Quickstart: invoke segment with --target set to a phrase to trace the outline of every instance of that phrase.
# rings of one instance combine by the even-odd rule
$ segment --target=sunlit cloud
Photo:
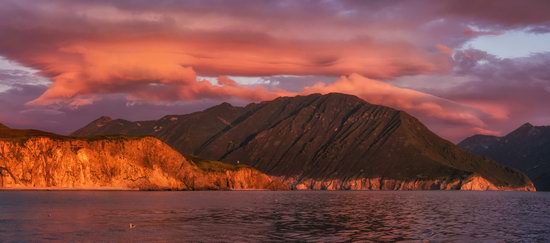
[[[315,92],[341,92],[358,95],[369,102],[386,105],[412,113],[437,132],[454,140],[475,132],[501,133],[519,121],[534,118],[543,122],[545,109],[532,98],[546,100],[545,95],[549,88],[546,55],[530,53],[546,51],[544,41],[550,30],[549,1],[534,0],[521,4],[514,0],[490,0],[478,2],[453,0],[435,1],[231,1],[70,1],[62,0],[46,1],[8,0],[0,2],[0,57],[0,96],[11,97],[18,91],[28,92],[22,110],[58,109],[71,114],[105,102],[115,96],[118,103],[172,106],[204,100],[236,100],[249,102],[272,99],[276,97]],[[532,106],[529,112],[522,111],[526,105]],[[34,85],[36,89],[21,85]],[[514,91],[521,94],[507,94]]]

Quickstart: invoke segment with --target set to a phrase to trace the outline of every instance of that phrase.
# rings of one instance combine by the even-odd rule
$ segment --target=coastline
[[[89,187],[75,188],[53,187],[7,187],[5,188],[0,188],[0,192],[3,191],[140,191],[139,189],[135,188],[136,189],[130,188],[108,187]]]

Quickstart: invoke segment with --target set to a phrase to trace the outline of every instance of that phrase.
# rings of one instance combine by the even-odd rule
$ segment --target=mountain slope
[[[307,96],[285,97],[244,107],[233,107],[228,104],[223,104],[204,111],[181,116],[168,116],[156,121],[134,122],[115,120],[102,124],[95,121],[72,135],[81,136],[116,134],[137,135],[148,134],[158,137],[183,153],[207,159],[219,160],[231,163],[241,162],[252,166],[270,175],[282,177],[293,182],[295,187],[324,188],[356,188],[369,189],[372,183],[394,183],[380,186],[385,189],[403,189],[407,183],[419,183],[411,189],[456,189],[469,187],[476,180],[484,181],[478,189],[491,189],[530,188],[530,181],[523,174],[490,161],[470,154],[434,134],[413,117],[403,112],[386,107],[370,104],[354,96],[340,94],[314,95]]]
[[[29,129],[24,130],[16,129],[12,129],[0,123],[0,138],[5,138],[22,137],[43,136],[55,137],[59,137],[61,136],[55,134],[37,130]]]
[[[210,161],[204,161],[196,162],[183,156],[178,152],[154,137],[122,137],[70,138],[38,131],[19,130],[11,129],[3,126],[0,132],[0,188],[25,189],[105,189],[176,190],[263,189],[284,189],[289,188],[279,181],[249,167],[227,165],[220,162]]]
[[[230,126],[231,123],[244,114],[246,108],[238,107],[234,107],[227,103],[223,103],[203,111],[184,115],[172,115],[166,116],[156,121],[146,121],[132,122],[120,119],[114,120],[108,117],[102,117],[96,120],[84,127],[74,132],[72,135],[82,137],[101,135],[129,135],[134,136],[153,135],[168,143],[181,152],[188,154],[193,154],[198,148],[215,134],[220,132]]]
[[[503,164],[519,170],[525,173],[532,179],[535,186],[538,190],[550,191],[550,126],[535,126],[527,123],[503,137],[499,137],[483,135],[477,135],[470,137],[458,144],[460,146],[473,153],[489,157]]]

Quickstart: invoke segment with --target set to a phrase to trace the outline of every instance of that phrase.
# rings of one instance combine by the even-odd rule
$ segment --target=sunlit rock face
[[[109,189],[132,190],[294,190],[521,190],[530,191],[534,190],[530,182],[524,187],[509,187],[496,185],[482,177],[474,174],[463,177],[448,176],[437,179],[400,180],[376,177],[372,178],[346,178],[321,179],[269,176],[241,163],[233,164],[206,160],[182,155],[161,141],[153,137],[127,137],[119,136],[88,138],[72,138],[31,130],[15,130],[2,126],[3,130],[0,134],[0,187],[6,189]]]
[[[135,138],[119,137],[108,137],[91,139],[53,138],[41,136],[21,138],[0,138],[1,171],[0,184],[2,188],[21,189],[101,189],[172,190],[244,190],[257,189],[280,190],[517,190],[534,191],[532,185],[517,187],[498,186],[475,174],[464,178],[446,178],[430,180],[423,179],[411,180],[399,180],[379,178],[339,179],[329,179],[325,180],[285,178],[268,176],[255,169],[245,166],[193,159],[188,159],[159,140],[152,137]]]
[[[73,135],[85,137],[99,135],[121,134],[135,136],[152,135],[169,144],[180,152],[206,159],[249,165],[270,176],[276,176],[289,183],[292,188],[331,189],[354,189],[413,190],[436,189],[472,189],[487,190],[514,189],[523,190],[532,186],[531,181],[522,173],[500,165],[495,162],[467,152],[433,133],[415,118],[405,112],[382,106],[368,103],[354,96],[335,93],[325,95],[315,94],[306,96],[284,97],[243,107],[235,107],[225,103],[200,112],[184,115],[170,115],[156,121],[144,121],[134,122],[101,118],[76,131]],[[489,183],[483,186],[474,180],[475,176],[482,178]]]
[[[282,189],[280,185],[270,177],[254,169],[247,167],[221,168],[215,171],[205,171],[200,169],[197,164],[189,160],[156,138],[151,137],[135,138],[115,137],[91,139],[54,138],[46,137],[28,137],[24,138],[6,138],[0,139],[0,186],[4,188],[27,189],[31,188],[40,189],[128,189],[151,190],[221,190],[244,189]]]

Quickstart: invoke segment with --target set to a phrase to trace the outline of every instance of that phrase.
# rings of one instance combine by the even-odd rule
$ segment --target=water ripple
[[[490,192],[455,192],[433,191],[411,192],[12,192],[0,192],[0,236],[2,241],[195,241],[220,242],[299,241],[339,242],[344,241],[378,242],[413,241],[456,242],[487,241],[491,242],[512,241],[542,242],[550,240],[550,193]],[[128,224],[135,224],[136,228],[130,229]]]

